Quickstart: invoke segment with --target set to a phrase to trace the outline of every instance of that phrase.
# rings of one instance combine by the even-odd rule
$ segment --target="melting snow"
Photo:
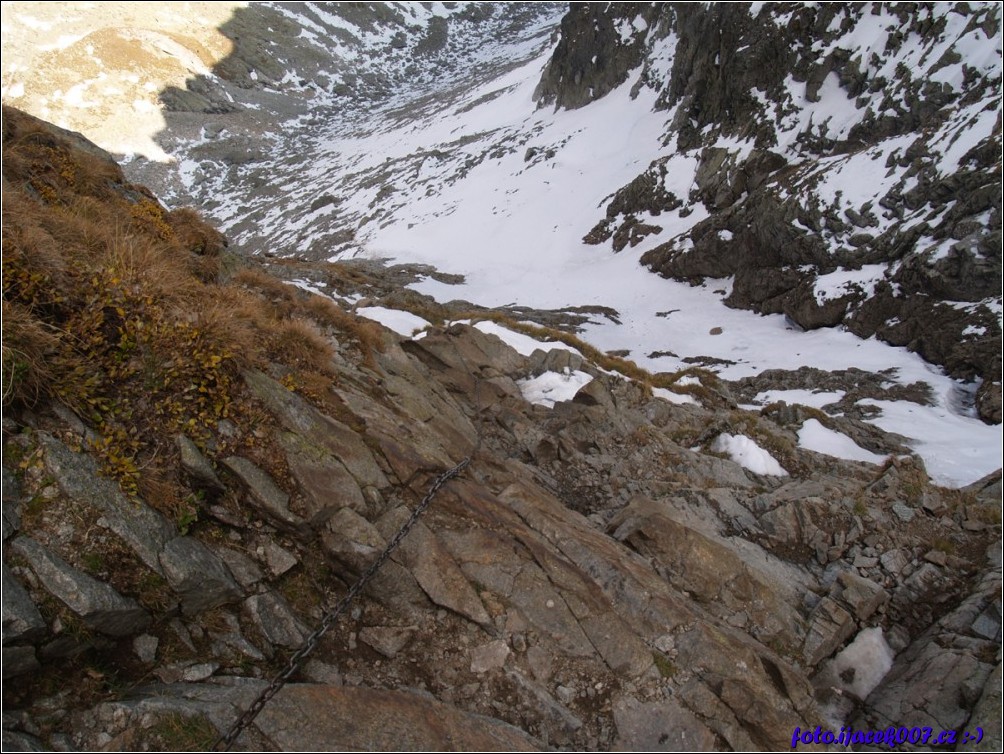
[[[361,316],[378,322],[397,333],[404,336],[409,337],[431,325],[428,321],[410,312],[383,307],[376,306],[357,308],[356,313]]]
[[[761,392],[755,397],[754,402],[762,406],[773,402],[782,401],[791,404],[797,404],[817,408],[822,408],[826,405],[840,401],[846,394],[842,391],[813,391],[801,389],[793,390],[776,390]]]
[[[523,356],[528,356],[537,350],[565,349],[577,354],[578,350],[560,341],[541,341],[524,334],[516,332],[491,321],[480,321],[473,326],[485,333],[494,335],[498,337]]]
[[[565,373],[545,372],[536,377],[523,380],[517,382],[524,397],[528,402],[550,408],[557,402],[571,400],[579,390],[594,378],[590,375],[581,371],[571,371],[566,368]]]
[[[875,689],[891,668],[895,654],[884,639],[883,631],[881,627],[864,628],[857,637],[831,661],[830,668],[843,689],[851,692],[858,698],[863,700]],[[850,681],[843,681],[844,676],[850,676]]]
[[[711,450],[728,454],[732,460],[747,469],[757,474],[775,476],[788,476],[788,472],[765,450],[749,437],[742,435],[723,434],[718,436],[712,445]]]
[[[699,401],[689,394],[683,393],[677,393],[667,389],[657,387],[653,389],[653,395],[675,404],[692,404],[699,405]]]
[[[866,296],[874,295],[875,284],[885,277],[886,266],[879,264],[861,266],[860,270],[851,270],[841,269],[829,274],[817,276],[815,283],[815,295],[818,302],[822,303],[827,300],[839,298],[848,293],[858,290]]]
[[[885,457],[871,452],[859,446],[848,436],[828,428],[814,418],[806,420],[798,433],[799,445],[809,450],[839,458],[876,464],[884,463]]]
[[[887,431],[898,433],[911,439],[910,445],[924,460],[928,474],[935,483],[951,487],[963,486],[1001,467],[1001,427],[982,424],[977,418],[960,415],[951,409],[952,401],[949,395],[941,395],[935,406],[923,406],[907,401],[886,401],[863,399],[860,404],[880,407],[882,414],[869,421]]]

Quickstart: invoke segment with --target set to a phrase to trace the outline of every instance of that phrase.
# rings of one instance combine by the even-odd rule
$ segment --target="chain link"
[[[483,438],[480,423],[475,420],[476,443],[470,454],[456,465],[440,474],[432,483],[427,493],[386,547],[335,606],[325,614],[319,626],[290,658],[286,666],[269,684],[223,736],[214,743],[213,750],[229,751],[234,742],[254,720],[265,706],[281,689],[297,671],[308,655],[312,653],[321,639],[384,564],[406,536],[443,486],[452,479],[460,475],[471,463],[480,450]],[[470,369],[462,353],[458,349],[457,354],[463,363],[468,374],[474,375],[475,415],[480,409],[481,377]]]
[[[225,734],[214,743],[213,750],[229,751],[235,740],[253,721],[264,707],[293,676],[324,635],[384,564],[406,536],[439,491],[447,482],[461,474],[471,463],[481,443],[480,432],[477,444],[471,455],[438,476],[433,482],[425,496],[383,551],[352,586],[346,594],[323,618],[319,626],[290,658],[285,668],[276,676]]]

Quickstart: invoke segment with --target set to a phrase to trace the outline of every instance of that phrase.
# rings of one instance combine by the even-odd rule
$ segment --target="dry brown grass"
[[[78,148],[66,137],[55,132],[44,123],[15,109],[3,106],[4,177],[13,185],[50,203],[60,203],[66,194],[91,195],[106,198],[115,194],[115,186],[124,183],[121,169],[115,164],[102,159],[96,155]]]
[[[342,334],[346,335],[357,344],[368,366],[373,366],[373,354],[384,350],[383,335],[381,329],[376,323],[346,312],[331,300],[318,296],[310,296],[302,302],[302,309],[306,315]]]
[[[255,315],[259,327],[266,331],[270,329],[261,318],[267,315],[278,322],[280,338],[287,334],[293,338],[298,346],[291,353],[290,346],[270,341],[276,360],[283,360],[283,354],[288,352],[296,355],[301,364],[309,363],[308,353],[314,353],[314,367],[324,370],[331,355],[330,344],[321,344],[324,333],[316,327],[327,328],[337,337],[346,338],[357,347],[366,365],[373,367],[373,353],[383,351],[383,337],[378,325],[343,310],[332,300],[305,292],[272,276],[259,267],[248,267],[234,274],[233,283],[264,294],[271,306],[269,315],[260,311]]]
[[[288,284],[264,271],[261,267],[255,266],[239,270],[233,277],[231,283],[255,290],[262,294],[274,304],[279,305],[281,314],[288,315],[292,310],[292,306],[284,307],[283,304],[291,304],[297,293],[295,286]]]
[[[308,320],[300,319],[287,319],[277,323],[272,344],[274,359],[296,370],[315,370],[324,371],[329,369],[334,353],[330,340],[326,338],[317,326]]]
[[[116,285],[122,285],[134,291],[140,291],[160,302],[182,308],[205,295],[205,288],[191,274],[187,265],[178,261],[177,249],[148,236],[124,235],[120,231],[108,236],[101,263]]]
[[[183,207],[169,212],[165,218],[175,237],[181,245],[197,255],[219,256],[227,246],[226,237],[208,225],[193,208]]]
[[[4,300],[2,310],[3,331],[2,346],[2,388],[3,404],[18,404],[31,407],[50,394],[49,390],[53,376],[48,363],[50,355],[56,348],[58,339],[50,332],[22,306]]]
[[[336,304],[288,286],[251,263],[226,283],[220,281],[221,264],[232,264],[224,253],[225,239],[189,208],[168,212],[144,188],[126,183],[116,165],[78,148],[74,140],[17,111],[4,108],[3,168],[5,184],[3,210],[3,402],[11,416],[50,398],[70,406],[98,435],[91,450],[101,459],[105,471],[119,480],[124,490],[163,499],[163,508],[176,518],[189,515],[191,507],[178,490],[168,495],[148,478],[152,462],[170,456],[174,433],[182,432],[207,445],[220,419],[258,410],[243,393],[241,371],[275,364],[295,383],[320,388],[332,380],[335,343],[352,345],[368,358],[383,345],[379,327],[342,311]]]

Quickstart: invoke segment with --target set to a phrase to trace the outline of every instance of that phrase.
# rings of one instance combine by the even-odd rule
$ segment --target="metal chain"
[[[455,466],[442,473],[435,479],[426,495],[383,551],[352,586],[346,594],[323,618],[319,626],[290,658],[285,668],[277,675],[226,733],[214,743],[213,750],[229,751],[234,741],[253,721],[265,706],[291,678],[327,631],[344,612],[355,598],[383,565],[406,536],[441,488],[450,480],[458,476],[469,466],[481,444],[480,431],[477,444],[471,454]]]
[[[482,446],[483,437],[480,423],[475,421],[476,443],[470,454],[459,463],[438,476],[433,482],[425,496],[383,551],[352,586],[346,594],[323,618],[319,626],[290,658],[284,670],[274,677],[270,683],[225,734],[214,743],[212,750],[229,751],[235,740],[254,720],[264,707],[293,676],[327,631],[342,614],[384,564],[406,536],[439,491],[447,482],[458,476],[470,465]],[[481,377],[470,369],[462,353],[457,352],[468,374],[475,375],[475,415],[480,409]]]

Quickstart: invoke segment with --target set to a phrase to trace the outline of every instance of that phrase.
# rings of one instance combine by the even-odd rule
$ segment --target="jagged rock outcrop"
[[[561,21],[560,36],[552,57],[534,93],[534,97],[540,104],[577,109],[605,95],[625,81],[629,73],[643,62],[645,32],[658,19],[658,11],[649,3],[621,3],[615,12],[591,3],[571,3],[568,11]]]
[[[922,477],[893,468],[876,482],[876,471],[798,454],[803,467],[799,480],[779,485],[669,439],[695,422],[715,420],[707,409],[675,409],[618,379],[596,374],[608,400],[558,403],[552,411],[533,408],[518,395],[488,392],[488,374],[528,375],[530,364],[495,338],[463,325],[400,346],[389,334],[376,368],[386,381],[380,402],[353,386],[364,374],[349,364],[334,390],[366,427],[350,430],[265,376],[248,374],[262,390],[288,397],[272,405],[277,429],[327,444],[338,457],[359,442],[383,477],[367,508],[332,489],[329,500],[336,512],[291,528],[266,510],[231,508],[232,525],[209,519],[199,529],[244,552],[239,558],[214,548],[247,597],[224,610],[226,629],[188,610],[160,629],[137,623],[132,632],[159,635],[155,674],[169,681],[205,677],[204,686],[155,686],[115,703],[124,713],[96,707],[65,729],[78,745],[143,739],[142,715],[192,714],[220,730],[260,686],[238,680],[279,647],[296,647],[321,609],[302,576],[321,567],[337,582],[350,580],[384,546],[433,473],[471,449],[477,439],[417,417],[458,414],[484,435],[471,477],[448,484],[353,616],[340,621],[336,639],[319,651],[322,662],[336,664],[348,685],[422,686],[440,702],[424,701],[399,692],[317,686],[290,686],[247,733],[244,744],[301,748],[327,734],[327,705],[365,703],[378,716],[405,702],[439,722],[472,713],[501,718],[532,736],[486,722],[499,747],[561,745],[607,748],[616,740],[642,742],[645,727],[680,724],[707,748],[778,748],[789,742],[791,728],[823,724],[807,674],[866,625],[915,636],[938,611],[925,589],[910,591],[918,574],[937,571],[939,591],[979,602],[986,588],[969,593],[963,573],[977,574],[982,563],[950,555],[955,575],[920,557],[926,549],[927,514],[906,524],[887,507],[911,502]],[[251,544],[261,533],[282,543],[295,562],[290,571],[273,571],[268,554]],[[392,730],[367,733],[357,726],[345,745],[366,747],[407,741]],[[955,542],[987,541],[948,515],[938,526]],[[289,511],[303,510],[311,491],[291,477],[285,483]],[[561,450],[539,458],[537,425]],[[69,451],[41,435],[44,457],[64,458]],[[58,485],[77,494],[88,487],[62,481],[63,468],[48,464]],[[921,485],[928,510],[943,492]],[[286,702],[302,713],[302,724],[288,725]],[[980,630],[993,631],[999,619],[984,611]],[[357,485],[368,479],[365,463],[349,473]],[[396,377],[421,393],[389,391]],[[882,557],[896,546],[907,555],[900,562]],[[379,651],[380,664],[366,658],[362,645]],[[23,430],[15,439],[22,444],[35,435]],[[439,732],[422,745],[443,745]],[[972,705],[983,685],[973,680]],[[240,493],[237,476],[226,489]],[[735,487],[737,475],[754,483]],[[160,700],[152,709],[146,693]]]
[[[964,730],[969,725],[980,725],[979,720],[969,712],[979,700],[989,676],[1000,664],[1000,630],[997,617],[1000,613],[1000,553],[993,549],[987,552],[989,569],[964,601],[913,641],[899,656],[885,679],[869,696],[865,705],[852,722],[857,729],[897,726],[927,726],[941,730]],[[1000,733],[988,722],[984,728],[991,740],[999,740]]]

